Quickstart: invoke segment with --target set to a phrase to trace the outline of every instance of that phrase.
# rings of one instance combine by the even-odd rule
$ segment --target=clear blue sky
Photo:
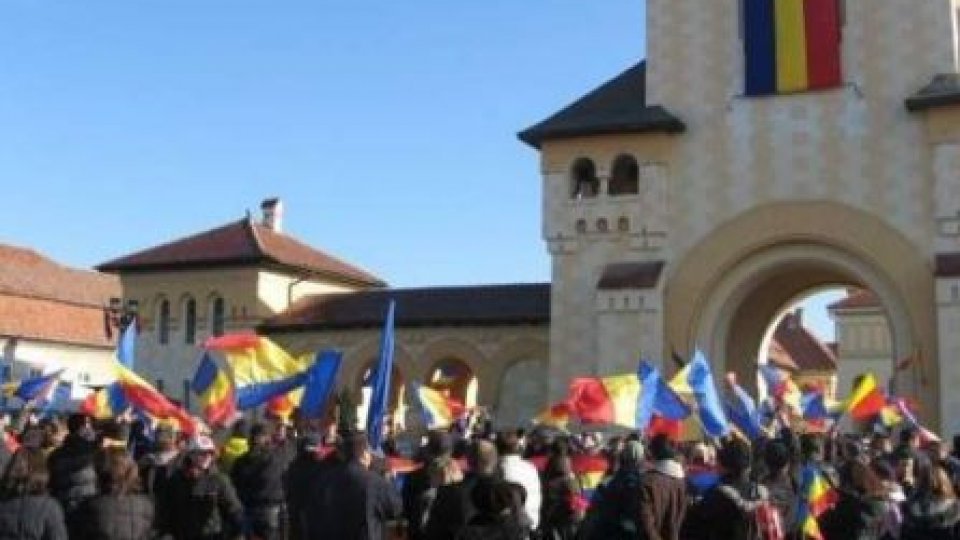
[[[0,213],[0,241],[32,247],[66,264],[85,266],[239,218],[266,196],[282,196],[287,206],[286,229],[297,237],[372,271],[396,287],[549,280],[549,262],[540,235],[540,196],[537,154],[515,139],[515,132],[548,115],[644,56],[643,0],[486,0],[482,2],[363,0],[49,0],[5,0],[0,3],[0,180],[4,212]]]
[[[0,241],[31,246],[63,262],[81,267],[236,219],[266,196],[280,195],[287,204],[287,229],[299,238],[367,268],[398,286],[548,280],[548,259],[539,234],[540,202],[537,154],[514,135],[625,68],[645,54],[642,0],[458,1],[270,0],[5,0],[0,3],[0,176],[5,212],[0,213]]]

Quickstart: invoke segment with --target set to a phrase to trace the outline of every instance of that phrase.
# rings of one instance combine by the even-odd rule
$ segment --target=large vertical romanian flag
[[[303,385],[306,379],[306,366],[297,358],[293,357],[269,339],[252,334],[232,334],[206,340],[205,349],[223,353],[233,374],[238,409],[244,410],[258,406]]]
[[[834,87],[841,84],[841,20],[839,0],[744,0],[745,95],[753,96],[795,92]]]

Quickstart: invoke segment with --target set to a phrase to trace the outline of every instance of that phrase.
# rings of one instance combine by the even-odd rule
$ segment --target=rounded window
[[[636,160],[632,156],[626,155],[619,155],[614,162],[609,187],[609,193],[611,196],[626,195],[639,194],[639,167]]]
[[[585,158],[580,158],[574,164],[571,172],[572,178],[571,198],[579,199],[596,197],[600,189],[600,182],[596,172],[596,168],[592,160]]]

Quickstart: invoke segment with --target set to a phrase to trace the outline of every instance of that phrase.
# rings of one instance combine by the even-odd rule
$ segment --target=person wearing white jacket
[[[504,480],[508,482],[517,484],[523,487],[526,493],[524,508],[525,513],[531,525],[531,530],[535,530],[539,527],[540,510],[542,497],[540,476],[535,466],[530,462],[521,458],[519,438],[515,433],[505,432],[498,435],[497,440],[497,448],[500,455],[500,465]]]

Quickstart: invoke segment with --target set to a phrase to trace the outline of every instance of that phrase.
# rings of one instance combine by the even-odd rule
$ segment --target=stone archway
[[[847,206],[827,202],[775,203],[746,213],[720,227],[691,249],[668,277],[665,300],[665,345],[687,353],[699,346],[716,365],[715,371],[736,371],[743,382],[754,383],[754,363],[769,323],[789,301],[805,291],[827,285],[848,284],[868,288],[877,294],[889,316],[895,354],[901,358],[920,348],[928,358],[936,358],[936,348],[932,272],[924,258],[906,238],[875,217]],[[938,389],[932,386],[920,388],[917,380],[906,384],[923,401],[926,419],[935,423],[939,415]],[[929,362],[928,370],[935,375],[937,366]]]

